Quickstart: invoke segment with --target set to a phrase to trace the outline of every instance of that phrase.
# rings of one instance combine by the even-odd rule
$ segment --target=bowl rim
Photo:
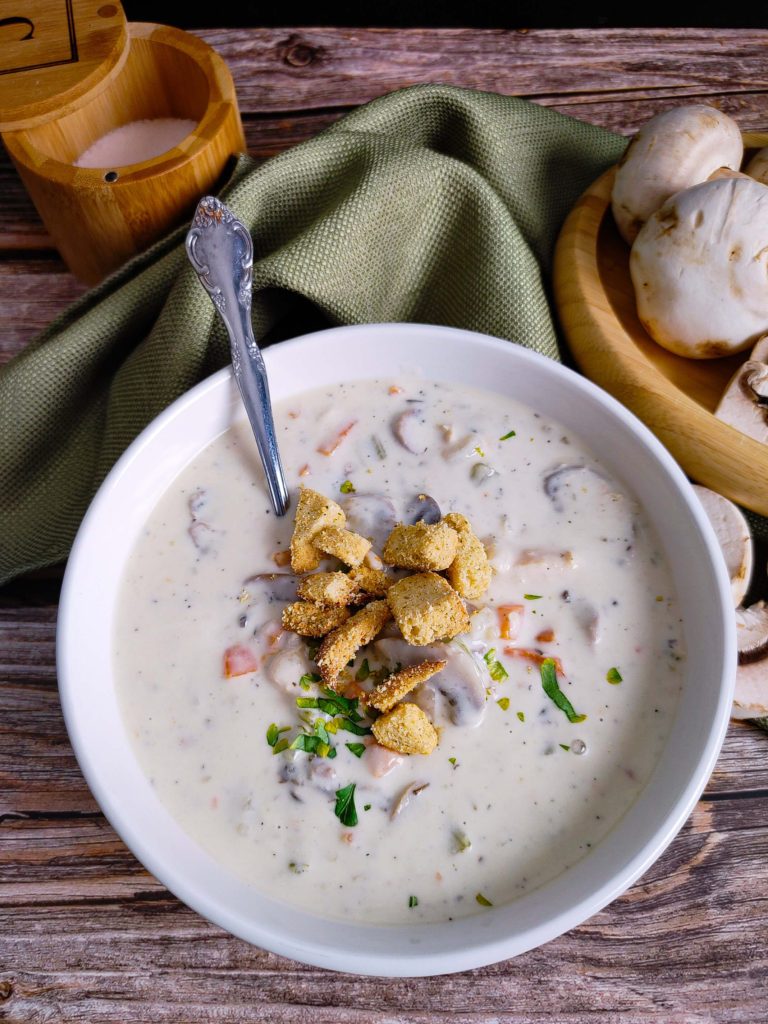
[[[647,464],[657,466],[666,501],[686,512],[690,543],[698,548],[699,574],[711,585],[706,660],[713,679],[705,698],[680,712],[656,772],[625,816],[593,851],[567,872],[512,904],[446,925],[382,926],[337,924],[248,892],[192,843],[159,804],[148,809],[135,764],[111,765],[98,718],[102,701],[110,714],[114,698],[83,677],[96,671],[89,657],[104,657],[110,645],[101,637],[82,642],[92,621],[94,597],[115,568],[93,562],[100,543],[106,552],[103,527],[121,494],[172,428],[211,406],[223,416],[242,415],[229,367],[220,370],[180,397],[146,428],[119,459],[94,498],[77,535],[65,573],[57,629],[57,660],[62,711],[76,757],[98,804],[118,834],[147,869],[178,898],[206,918],[247,941],[294,960],[349,973],[395,977],[418,977],[461,971],[494,963],[543,944],[586,920],[627,889],[659,857],[684,824],[707,783],[722,745],[730,715],[736,664],[735,624],[729,582],[715,534],[687,479],[666,449],[631,412],[592,382],[567,367],[512,342],[461,329],[429,325],[383,323],[330,328],[278,343],[263,351],[273,393],[280,398],[306,389],[306,384],[286,393],[286,381],[321,357],[337,367],[328,354],[345,355],[345,378],[375,376],[356,368],[373,362],[385,368],[377,376],[395,376],[394,358],[438,380],[452,358],[465,372],[461,377],[489,375],[488,366],[504,367],[509,376],[484,388],[505,392],[512,378],[527,374],[543,386],[544,396],[573,395],[572,411],[602,409],[619,435],[623,430]],[[642,841],[614,862],[621,839],[642,836]],[[659,777],[662,766],[676,784],[668,795]],[[542,917],[542,892],[557,910]],[[136,823],[148,821],[162,831],[150,835]],[[167,472],[162,459],[155,459],[155,479]],[[114,785],[124,788],[127,774],[136,792],[115,792]],[[164,489],[184,465],[179,463],[165,479]],[[181,870],[174,859],[182,853],[186,859]],[[128,738],[117,736],[117,748]]]

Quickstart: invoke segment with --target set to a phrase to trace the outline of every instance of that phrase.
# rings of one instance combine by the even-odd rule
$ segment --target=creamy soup
[[[627,486],[555,421],[500,395],[410,378],[353,382],[279,402],[274,416],[293,507],[283,519],[273,515],[248,423],[235,425],[200,454],[168,488],[135,546],[122,587],[115,627],[115,659],[121,710],[141,764],[162,802],[187,832],[218,861],[268,895],[328,917],[370,923],[436,922],[485,913],[554,878],[585,856],[625,814],[648,780],[669,735],[684,675],[684,634],[673,580],[656,536]],[[282,609],[295,599],[296,580],[287,562],[297,495],[302,484],[336,500],[345,511],[349,528],[370,539],[379,555],[392,527],[424,513],[461,512],[484,543],[495,573],[485,594],[468,603],[471,629],[450,641],[419,648],[406,644],[392,623],[344,669],[340,703],[329,705],[313,660],[318,642],[281,629]],[[406,698],[429,711],[440,740],[432,754],[397,754],[372,741],[369,714],[354,697],[394,668],[438,656],[447,666]],[[338,569],[338,560],[326,558],[319,569]]]

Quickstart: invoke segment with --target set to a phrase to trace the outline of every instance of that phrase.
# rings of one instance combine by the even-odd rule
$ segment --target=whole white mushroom
[[[630,246],[645,222],[674,193],[704,181],[720,168],[738,171],[743,157],[743,142],[739,127],[730,117],[715,108],[700,103],[671,108],[657,115],[644,124],[633,138],[618,165],[612,190],[612,210],[619,232]]]
[[[745,176],[713,179],[677,193],[652,215],[638,234],[630,253],[630,270],[640,321],[653,339],[672,352],[691,358],[713,358],[744,350],[768,329],[768,187]]]

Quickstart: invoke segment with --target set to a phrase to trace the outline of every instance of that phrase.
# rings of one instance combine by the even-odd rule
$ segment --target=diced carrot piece
[[[496,609],[499,621],[499,633],[501,639],[510,640],[516,639],[521,628],[524,614],[524,606],[519,604],[511,604],[507,605],[499,605]]]
[[[518,648],[510,646],[505,646],[504,653],[509,656],[526,659],[540,666],[546,660],[550,660],[554,661],[556,670],[560,675],[564,675],[562,664],[559,658],[552,658],[551,655],[544,654],[538,651],[524,648]]]
[[[389,394],[393,395],[402,393],[405,389],[403,387],[395,385],[391,385],[389,389]]]
[[[261,659],[258,653],[248,646],[241,644],[236,644],[224,651],[224,674],[227,679],[256,671],[260,667]]]
[[[299,477],[303,477],[311,474],[311,470],[309,465],[307,462],[299,471]]]
[[[333,454],[347,435],[356,424],[357,421],[353,421],[343,428],[335,435],[327,440],[317,448],[318,452],[325,455],[329,455]]]
[[[545,643],[554,641],[555,637],[554,631],[552,628],[543,630],[537,635],[535,639],[539,642]]]

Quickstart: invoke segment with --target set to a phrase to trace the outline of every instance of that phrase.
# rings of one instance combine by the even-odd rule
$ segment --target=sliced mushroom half
[[[739,664],[737,669],[732,717],[742,719],[768,717],[768,607],[764,601],[760,601],[746,609],[737,609],[737,643],[739,655]]]
[[[768,336],[763,336],[757,342],[750,353],[749,358],[735,373],[728,384],[715,411],[715,416],[745,434],[763,443],[768,443]]]
[[[739,508],[727,498],[708,488],[695,484],[694,489],[714,530],[724,557],[731,585],[734,606],[740,605],[744,598],[748,589],[751,577],[753,564],[753,540],[748,521]]]

